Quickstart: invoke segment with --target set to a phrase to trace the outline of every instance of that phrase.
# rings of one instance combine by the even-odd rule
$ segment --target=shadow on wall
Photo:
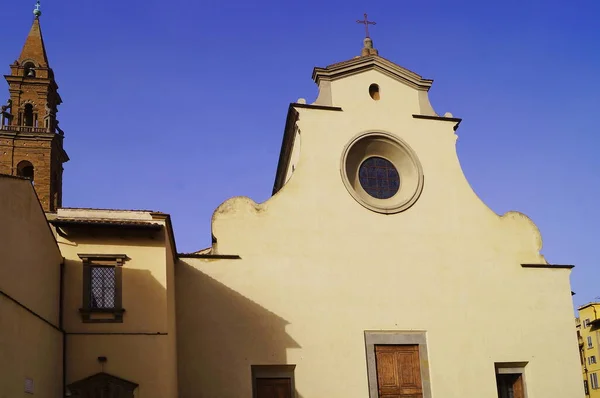
[[[148,332],[152,333],[166,332],[167,324],[166,318],[167,314],[167,296],[165,287],[156,279],[150,270],[130,269],[126,264],[122,268],[122,306],[126,311],[123,316],[125,321],[117,327],[122,331]],[[78,310],[83,307],[83,286],[84,282],[82,261],[65,260],[65,286],[66,284],[64,305],[65,311],[65,322],[68,329],[78,328],[81,323],[81,316]],[[89,329],[99,328],[87,324],[84,328]]]
[[[142,396],[163,397],[174,396],[175,357],[169,356],[169,336],[156,334],[167,332],[167,320],[166,289],[148,270],[131,269],[123,268],[123,306],[126,310],[123,323],[115,325],[115,331],[131,333],[147,333],[147,335],[131,334],[123,334],[101,335],[78,333],[82,328],[92,333],[97,329],[111,328],[113,324],[81,324],[81,317],[76,313],[75,325],[67,334],[67,382],[72,393],[89,394],[98,393],[96,389],[106,387],[97,379],[98,373],[103,372],[123,380],[101,377],[100,381],[113,383],[129,388],[131,383],[140,384],[135,390],[137,395]],[[77,274],[81,275],[81,264],[74,264],[78,269]],[[98,362],[98,357],[106,357],[106,362],[102,363]],[[82,305],[76,301],[75,306]],[[87,380],[91,376],[97,376]]]
[[[181,259],[176,266],[176,286],[179,389],[181,398],[218,397],[252,397],[251,365],[287,364],[287,348],[301,348],[285,331],[287,321],[186,263]],[[296,398],[302,397],[296,392]]]
[[[122,268],[122,304],[126,311],[124,317],[125,323],[119,328],[124,330],[134,328],[136,332],[144,331],[159,332],[164,332],[166,327],[167,298],[165,287],[155,279],[150,270],[159,274],[164,274],[165,260],[155,257],[164,243],[164,232],[138,231],[130,231],[126,234],[110,228],[88,228],[77,226],[63,229],[59,232],[76,243],[61,242],[62,247],[72,246],[74,253],[81,254],[97,253],[98,246],[102,246],[102,250],[111,254],[126,254],[128,258]],[[79,308],[83,306],[83,260],[73,258],[65,261],[65,318],[66,326],[75,327],[80,324]]]

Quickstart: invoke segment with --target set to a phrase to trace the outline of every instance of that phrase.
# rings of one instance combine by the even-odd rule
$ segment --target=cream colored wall
[[[28,397],[32,395],[25,393],[25,378],[33,380],[35,397],[54,398],[62,396],[62,333],[52,328],[15,303],[0,295],[0,398],[11,398]]]
[[[4,177],[0,176],[0,292],[5,293],[0,295],[0,398],[25,397],[24,387],[26,377],[33,380],[35,397],[54,398],[62,395],[62,334],[59,329],[59,307],[60,265],[62,258],[34,191],[29,181]],[[26,310],[23,306],[45,319],[47,323]],[[21,306],[9,299],[6,294],[23,305]]]
[[[66,259],[65,272],[65,328],[67,332],[67,385],[101,371],[140,384],[135,398],[177,397],[176,368],[176,352],[174,332],[169,318],[174,304],[169,302],[168,285],[173,266],[166,249],[165,234],[161,233],[157,239],[137,238],[123,233],[121,238],[111,238],[93,237],[89,234],[69,237],[59,237],[59,244]],[[83,268],[78,254],[126,254],[130,259],[124,262],[122,273],[122,304],[125,311],[122,323],[83,323],[79,313],[82,303]],[[96,361],[99,356],[107,356],[107,361],[103,366]]]
[[[298,109],[302,143],[297,169],[280,192],[260,206],[242,196],[228,200],[215,211],[212,226],[220,254],[239,254],[242,260],[182,259],[177,274],[179,346],[180,390],[182,398],[251,396],[250,364],[296,363],[296,386],[300,397],[333,396],[368,397],[364,330],[426,330],[433,396],[456,397],[495,397],[496,393],[494,362],[525,361],[528,397],[558,398],[583,396],[576,339],[573,330],[569,270],[523,269],[521,263],[544,263],[537,227],[521,213],[509,213],[500,217],[483,204],[465,180],[456,153],[453,123],[412,118],[419,111],[418,92],[378,72],[370,71],[332,82],[332,100],[344,112]],[[403,213],[384,215],[366,210],[350,196],[340,178],[340,158],[345,145],[357,134],[372,130],[391,132],[412,146],[422,165],[426,181],[420,199]],[[372,101],[367,91],[371,82],[380,84],[381,101]]]

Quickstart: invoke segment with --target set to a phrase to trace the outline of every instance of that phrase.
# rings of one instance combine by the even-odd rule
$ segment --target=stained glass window
[[[91,308],[110,309],[115,307],[116,281],[115,267],[91,267],[91,285],[90,298]]]
[[[380,157],[370,157],[361,164],[359,171],[359,180],[362,187],[368,194],[375,198],[382,199],[387,199],[392,197],[398,192],[400,185],[400,179],[398,171],[390,161]]]

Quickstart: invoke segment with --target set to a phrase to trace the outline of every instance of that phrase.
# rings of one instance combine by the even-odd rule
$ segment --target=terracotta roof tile
[[[144,209],[116,209],[98,208],[76,207],[62,207],[59,209],[70,210],[88,210],[105,211],[126,212],[145,212],[161,214],[168,214],[159,211]]]
[[[162,224],[154,222],[141,220],[125,220],[98,218],[58,218],[49,221],[55,225],[83,225],[106,226],[138,227],[145,228],[162,228]]]

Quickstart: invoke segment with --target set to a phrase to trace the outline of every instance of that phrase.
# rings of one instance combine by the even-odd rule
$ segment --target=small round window
[[[386,159],[379,157],[370,157],[361,164],[359,171],[359,180],[362,187],[370,196],[379,199],[388,199],[392,197],[398,192],[400,185],[400,179],[398,171],[391,162]]]

